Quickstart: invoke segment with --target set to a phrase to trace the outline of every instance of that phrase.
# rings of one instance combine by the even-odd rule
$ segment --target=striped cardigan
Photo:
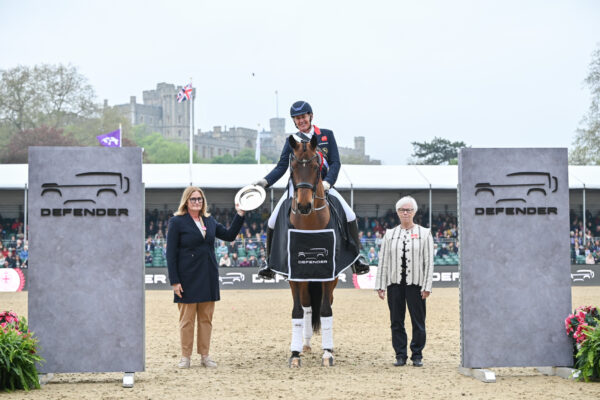
[[[402,261],[401,259],[402,255],[403,242],[406,241],[407,274],[406,281],[408,285],[412,284],[421,286],[421,290],[431,292],[432,288],[433,272],[433,240],[431,230],[415,224],[410,230],[402,229],[400,225],[392,229],[387,230],[383,239],[379,254],[379,263],[375,281],[375,290],[386,290],[387,286],[401,283]]]

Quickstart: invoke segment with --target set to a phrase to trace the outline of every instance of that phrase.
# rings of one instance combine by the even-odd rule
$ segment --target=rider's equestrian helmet
[[[311,107],[310,104],[304,101],[298,101],[294,103],[293,104],[290,109],[290,113],[291,117],[293,117],[309,113],[312,114],[313,112]]]

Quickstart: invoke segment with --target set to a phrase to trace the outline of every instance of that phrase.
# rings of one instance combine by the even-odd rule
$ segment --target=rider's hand
[[[268,184],[268,183],[266,179],[262,178],[252,183],[252,185],[262,186],[265,189]]]
[[[328,192],[331,186],[329,182],[325,181],[322,182],[323,185],[324,191]]]

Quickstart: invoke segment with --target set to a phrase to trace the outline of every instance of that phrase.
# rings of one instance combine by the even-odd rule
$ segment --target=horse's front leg
[[[322,346],[323,351],[322,362],[322,366],[334,366],[333,345],[333,318],[332,311],[333,291],[337,283],[337,279],[331,282],[323,282],[323,292],[320,316],[321,322]]]
[[[302,340],[304,321],[303,309],[300,298],[301,298],[301,283],[289,281],[292,292],[293,299],[292,320],[292,336],[290,349],[292,354],[289,360],[289,368],[299,368],[301,365],[300,353],[302,350]]]

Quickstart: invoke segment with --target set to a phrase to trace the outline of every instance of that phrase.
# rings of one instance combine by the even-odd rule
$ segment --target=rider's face
[[[310,131],[311,127],[311,121],[312,117],[311,114],[303,114],[301,115],[292,117],[295,124],[298,129],[302,132],[307,133]]]

